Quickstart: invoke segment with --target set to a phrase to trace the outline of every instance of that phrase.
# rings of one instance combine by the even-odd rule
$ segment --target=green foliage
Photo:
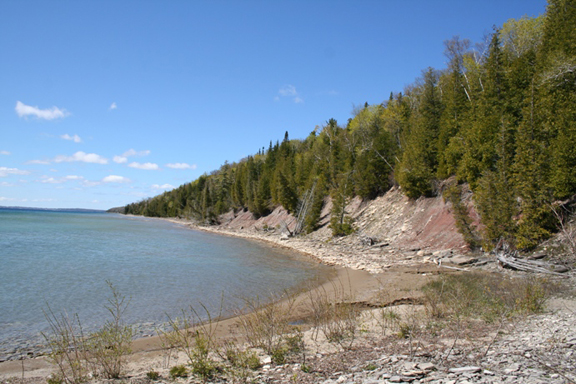
[[[50,362],[56,365],[58,369],[58,373],[52,377],[54,381],[67,382],[74,384],[82,383],[88,380],[89,364],[89,352],[86,346],[82,327],[78,315],[71,319],[65,314],[58,316],[53,313],[50,308],[45,313],[46,319],[50,327],[50,334],[43,334],[49,349],[48,357]]]
[[[133,334],[133,330],[131,326],[127,325],[123,322],[123,317],[125,312],[128,307],[129,301],[117,289],[111,282],[107,282],[112,293],[112,297],[108,299],[108,304],[106,308],[109,312],[111,316],[111,320],[107,321],[102,328],[91,336],[88,341],[89,349],[92,357],[100,368],[104,377],[111,379],[119,378],[125,365],[125,359],[127,355],[131,353],[131,345]]]
[[[467,206],[462,201],[462,187],[456,184],[452,184],[447,187],[443,193],[444,199],[452,203],[453,212],[456,222],[456,226],[459,232],[463,237],[465,241],[472,249],[477,248],[481,245],[480,242],[479,236],[472,224],[472,219],[470,218]]]
[[[364,368],[365,370],[372,371],[376,370],[378,367],[378,366],[372,363],[367,364]]]
[[[50,349],[49,358],[58,368],[58,373],[53,379],[76,384],[87,381],[89,371],[96,375],[111,379],[120,378],[126,363],[125,358],[131,351],[131,345],[133,333],[132,328],[124,323],[123,316],[130,302],[116,288],[111,282],[107,281],[112,294],[105,307],[111,315],[111,319],[107,321],[102,328],[89,335],[84,335],[80,319],[76,315],[72,320],[66,315],[57,316],[49,309],[44,313],[52,333],[44,335]]]
[[[284,346],[280,346],[272,351],[271,358],[272,362],[277,365],[282,365],[286,363],[287,356],[288,352],[288,349]]]
[[[333,190],[332,199],[333,208],[332,206],[330,226],[333,236],[346,236],[354,232],[353,221],[351,217],[346,214],[346,207],[349,201],[348,195],[351,187],[350,179],[349,175],[342,175],[339,180],[340,181],[340,185],[338,189]]]
[[[55,375],[53,375],[47,378],[47,384],[61,384],[63,383],[63,379],[59,376]]]
[[[174,366],[170,369],[169,373],[171,378],[173,379],[180,378],[184,378],[188,376],[188,371],[185,365],[180,365]]]
[[[428,196],[433,194],[433,184],[437,170],[438,162],[437,146],[442,106],[437,85],[439,75],[430,67],[423,75],[422,85],[418,94],[414,96],[418,104],[412,116],[412,124],[410,129],[405,132],[405,149],[396,174],[398,182],[408,196],[414,198],[424,195]]]
[[[444,318],[463,319],[467,318],[480,319],[490,323],[500,318],[520,314],[538,313],[544,310],[546,302],[550,296],[551,291],[549,282],[543,279],[525,278],[510,279],[498,274],[476,273],[468,273],[464,274],[444,276],[425,285],[423,289],[425,296],[425,304],[428,314],[437,318]]]
[[[512,193],[512,189],[508,179],[503,174],[492,172],[488,172],[482,178],[476,192],[475,199],[477,203],[477,208],[481,216],[484,225],[483,236],[485,241],[484,245],[486,249],[491,249],[501,238],[511,242],[515,240],[516,224],[513,219],[517,211],[516,202],[513,197]]]
[[[241,351],[234,348],[226,348],[226,359],[231,363],[233,367],[247,369],[252,370],[256,370],[261,367],[262,364],[255,351],[251,350],[247,350]]]
[[[311,203],[312,205],[304,221],[304,230],[307,234],[317,229],[321,214],[324,203],[325,196],[326,190],[326,183],[325,178],[322,174],[318,179],[316,183],[314,188],[314,192]]]
[[[576,6],[573,0],[550,0],[546,15],[509,20],[492,34],[489,41],[474,46],[470,41],[456,37],[444,42],[448,66],[445,70],[426,69],[420,78],[406,87],[403,93],[391,93],[389,99],[381,103],[357,108],[345,127],[332,118],[321,127],[317,127],[303,140],[290,140],[287,131],[283,139],[234,164],[225,163],[220,169],[158,196],[127,205],[124,213],[160,217],[181,217],[194,219],[204,223],[217,223],[220,215],[229,211],[249,210],[256,217],[264,216],[280,205],[292,213],[296,212],[305,194],[316,181],[322,187],[315,190],[313,206],[305,220],[305,232],[315,231],[326,196],[331,196],[334,204],[331,226],[335,236],[346,235],[354,229],[344,210],[346,203],[353,196],[371,200],[398,183],[409,198],[436,195],[439,181],[454,176],[459,183],[467,183],[473,192],[485,228],[483,243],[489,245],[503,236],[521,248],[531,248],[555,231],[548,206],[555,201],[566,199],[576,194],[576,29]],[[464,216],[457,212],[463,233],[467,233]]]
[[[155,370],[151,370],[146,373],[147,378],[154,381],[158,380],[160,378],[160,374],[156,371]]]

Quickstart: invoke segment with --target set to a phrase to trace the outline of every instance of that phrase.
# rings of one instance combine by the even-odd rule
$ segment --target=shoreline
[[[374,304],[377,293],[385,285],[389,285],[398,291],[405,291],[414,287],[414,283],[403,284],[398,282],[406,280],[400,276],[408,272],[413,277],[434,273],[435,266],[431,265],[423,270],[408,268],[409,272],[401,266],[395,271],[392,267],[384,283],[382,274],[338,264],[316,254],[308,247],[302,246],[303,242],[280,240],[279,235],[267,235],[227,230],[220,227],[207,227],[197,225],[187,220],[168,218],[157,218],[191,229],[211,233],[218,235],[240,238],[264,243],[268,246],[283,248],[300,254],[315,262],[329,266],[335,271],[322,277],[319,281],[310,283],[296,294],[296,305],[298,309],[295,314],[295,319],[303,322],[308,315],[309,306],[306,302],[311,293],[320,290],[330,293],[338,286],[353,295],[356,302]],[[44,355],[19,360],[10,360],[0,363],[0,377],[4,378],[21,375],[24,370],[27,376],[40,377],[46,377],[52,372],[53,368],[45,355]],[[160,337],[156,335],[133,340],[133,349],[128,358],[129,361],[151,360],[159,359],[163,353]],[[218,337],[224,337],[232,335],[234,326],[238,320],[238,315],[233,315],[217,321],[217,325],[220,329]],[[406,298],[406,291],[389,298],[390,300]]]
[[[474,378],[518,383],[518,372],[532,369],[531,355],[522,360],[514,354],[518,349],[559,360],[570,348],[571,344],[561,342],[571,337],[570,331],[576,324],[576,301],[569,298],[556,298],[549,303],[548,312],[528,316],[509,323],[503,320],[496,331],[487,324],[465,331],[472,343],[458,342],[458,354],[454,353],[460,330],[447,327],[446,334],[429,333],[428,328],[430,322],[419,315],[424,313],[422,286],[439,275],[459,274],[470,269],[442,265],[442,261],[455,266],[461,257],[448,250],[425,253],[415,249],[407,250],[391,249],[386,246],[361,243],[362,237],[357,235],[325,241],[316,235],[281,240],[277,232],[273,234],[255,227],[227,230],[220,227],[202,227],[185,220],[163,219],[196,230],[262,242],[269,246],[285,248],[332,267],[334,272],[326,280],[302,286],[291,309],[290,323],[300,328],[305,341],[307,370],[312,367],[311,373],[302,369],[304,363],[297,358],[284,364],[272,363],[271,356],[259,348],[251,349],[259,356],[261,367],[249,374],[259,383],[289,382],[333,384],[337,382],[411,382],[417,379],[442,383],[450,379],[471,378],[470,372],[461,370],[473,369]],[[188,357],[182,352],[164,348],[160,336],[154,336],[133,340],[132,353],[126,357],[125,373],[122,379],[131,384],[150,382],[146,375],[152,371],[159,372],[162,382],[176,382],[169,379],[169,368],[188,362]],[[360,313],[355,325],[354,348],[338,347],[324,335],[318,333],[322,326],[314,327],[312,303],[318,298],[314,292],[327,295],[334,305],[341,303],[352,304]],[[55,370],[45,357],[0,363],[0,380],[7,383],[42,384]],[[246,346],[243,330],[239,324],[240,316],[247,312],[213,322],[209,328],[218,330],[213,334],[219,345],[231,341],[242,348]],[[378,319],[390,311],[416,327],[415,345],[411,338],[401,338],[391,325]],[[368,268],[351,268],[345,263],[331,262],[335,253],[342,252],[342,257],[352,258],[351,265],[366,266],[361,259],[374,254],[378,253],[373,262],[382,264],[381,273],[375,273]],[[563,383],[562,378],[549,372],[541,371],[535,383]],[[546,347],[540,348],[550,340],[548,335],[562,335],[557,344],[558,352],[549,355]],[[497,267],[495,263],[481,264],[483,272],[494,272]],[[323,253],[319,255],[309,251],[315,245],[321,247]],[[395,257],[389,257],[392,252],[401,253],[403,258],[395,262]],[[199,383],[200,378],[189,378],[186,382]],[[281,298],[274,304],[285,305],[286,301]]]

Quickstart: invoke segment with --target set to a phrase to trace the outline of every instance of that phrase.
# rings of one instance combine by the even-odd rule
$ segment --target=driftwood
[[[521,271],[529,272],[550,274],[560,276],[566,276],[561,273],[555,272],[553,269],[561,267],[548,263],[542,261],[521,259],[517,257],[517,251],[512,251],[508,245],[504,243],[497,247],[498,250],[495,252],[497,260],[502,266]]]
[[[497,253],[496,256],[501,265],[509,267],[513,269],[527,272],[542,273],[564,276],[563,274],[554,271],[548,268],[554,268],[554,265],[542,262],[537,263],[531,260],[525,260],[516,258],[511,256],[507,256],[502,253]]]

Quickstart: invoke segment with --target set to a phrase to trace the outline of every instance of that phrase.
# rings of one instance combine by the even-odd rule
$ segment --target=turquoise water
[[[242,297],[265,297],[272,291],[276,292],[301,286],[307,281],[324,275],[329,269],[297,254],[250,241],[191,230],[166,221],[104,213],[89,213],[0,210],[0,357],[33,348],[43,341],[39,333],[48,330],[44,312],[48,307],[56,313],[78,314],[84,328],[94,329],[105,321],[107,314],[104,306],[110,294],[106,281],[112,282],[121,293],[131,299],[125,319],[136,326],[140,335],[152,333],[155,327],[164,323],[168,316],[175,317],[191,306],[199,309],[199,303],[206,305],[213,316],[218,313],[222,297],[225,313],[230,314],[233,309],[241,306]]]

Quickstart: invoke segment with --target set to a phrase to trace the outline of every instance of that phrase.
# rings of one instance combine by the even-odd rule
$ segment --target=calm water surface
[[[49,307],[56,313],[78,314],[84,328],[93,329],[102,324],[107,314],[104,306],[110,294],[106,281],[112,282],[120,292],[131,299],[126,317],[129,322],[137,325],[140,335],[154,332],[154,328],[167,320],[167,316],[176,317],[185,309],[202,303],[208,306],[212,315],[217,314],[222,297],[225,311],[241,306],[241,297],[268,296],[271,291],[276,292],[301,286],[309,280],[325,276],[329,269],[294,253],[245,240],[191,230],[165,221],[112,214],[40,211],[19,211],[0,209],[0,357],[22,349],[31,348],[42,342],[40,332],[48,330],[43,311]]]

